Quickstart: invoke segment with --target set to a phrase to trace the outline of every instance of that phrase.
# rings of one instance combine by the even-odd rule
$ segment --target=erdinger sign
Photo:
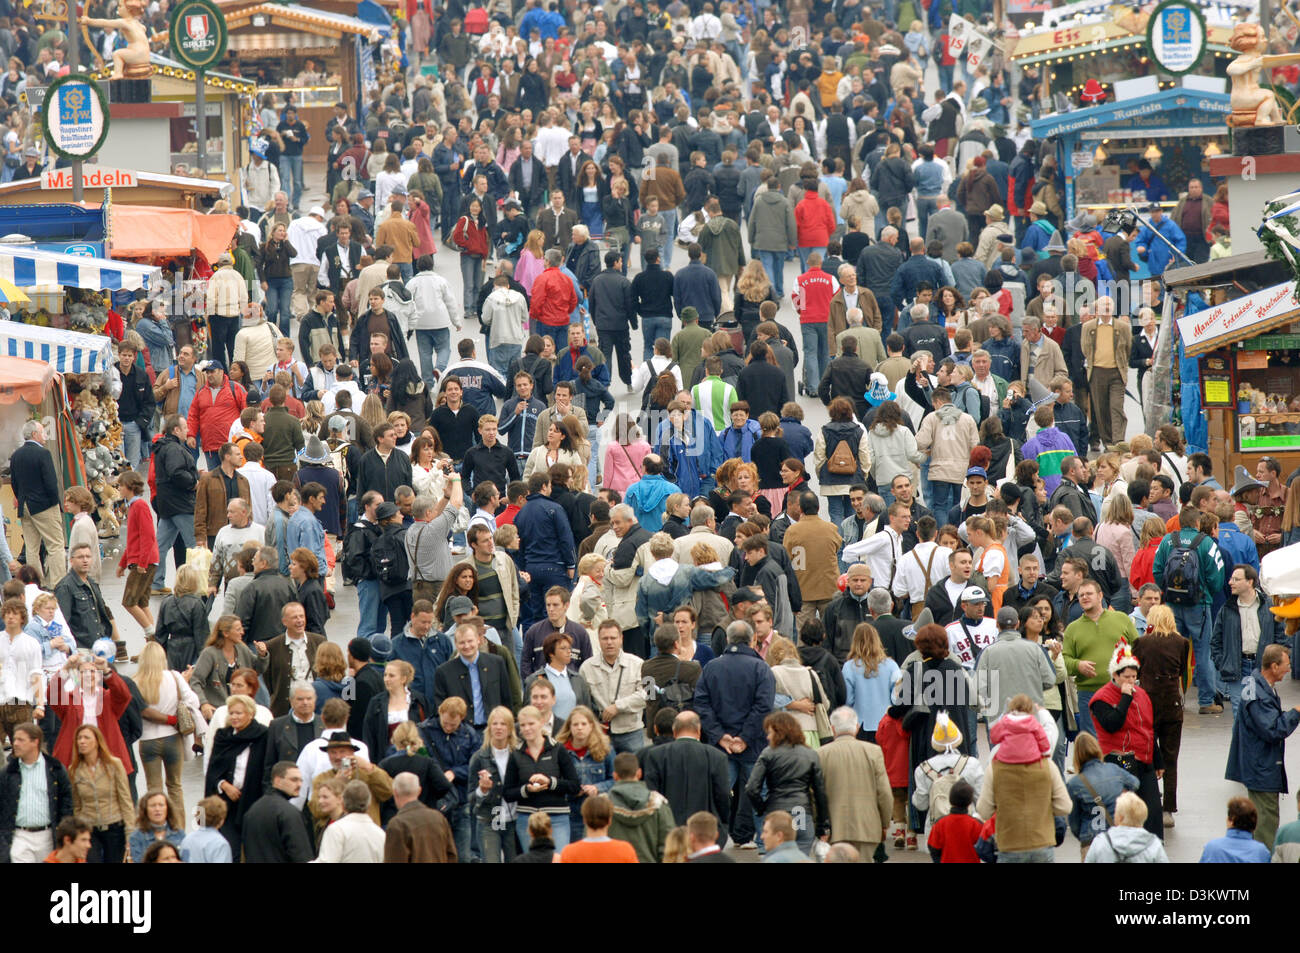
[[[1240,340],[1251,336],[1250,330],[1258,325],[1260,333],[1277,324],[1280,319],[1293,315],[1300,320],[1300,308],[1293,299],[1294,283],[1288,282],[1266,288],[1249,295],[1186,316],[1178,320],[1179,333],[1189,354],[1202,353],[1221,343],[1231,343],[1220,339]]]

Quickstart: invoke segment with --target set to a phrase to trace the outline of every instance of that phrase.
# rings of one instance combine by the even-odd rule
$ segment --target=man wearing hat
[[[347,732],[336,732],[324,741],[324,750],[330,762],[330,767],[313,778],[313,790],[308,804],[311,815],[318,823],[328,824],[329,820],[319,806],[319,792],[322,782],[337,777],[347,782],[360,779],[369,789],[372,797],[367,812],[376,825],[380,824],[380,805],[393,796],[393,782],[387,772],[370,762],[357,744]]]
[[[982,709],[990,724],[1006,710],[1007,702],[1018,694],[1026,694],[1038,705],[1044,705],[1044,692],[1056,685],[1056,675],[1042,646],[1024,639],[1020,632],[1019,612],[1014,608],[1005,606],[998,611],[996,619],[997,640],[982,653],[976,666],[976,686]]]
[[[1020,248],[1034,251],[1039,259],[1047,258],[1049,244],[1059,241],[1059,233],[1048,218],[1048,209],[1041,200],[1035,200],[1028,210],[1030,222]],[[1060,250],[1064,253],[1064,245]]]
[[[302,316],[310,306],[309,294],[317,287],[321,261],[317,248],[319,241],[327,235],[324,210],[319,206],[312,206],[307,214],[293,220],[288,227],[286,239],[296,252],[290,262],[293,281],[295,313]]]
[[[995,203],[987,208],[977,225],[977,217],[968,214],[968,223],[973,236],[977,235],[975,253],[975,258],[987,269],[992,269],[1000,257],[1000,250],[1008,230],[1005,220],[1005,212],[1003,206]]]
[[[993,644],[998,636],[998,626],[995,620],[984,614],[989,600],[986,592],[980,586],[968,585],[962,592],[959,599],[959,614],[946,628],[949,640],[950,656],[968,671],[973,671],[984,650]]]

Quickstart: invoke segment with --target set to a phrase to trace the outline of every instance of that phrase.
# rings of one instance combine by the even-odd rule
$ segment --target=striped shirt
[[[478,587],[479,593],[478,606],[479,614],[488,625],[503,633],[507,632],[507,611],[502,586],[493,562],[483,563],[474,558],[473,565],[478,576]]]
[[[695,409],[710,416],[715,430],[719,432],[730,426],[729,410],[732,403],[738,399],[737,390],[717,376],[709,376],[704,379],[691,390]]]
[[[20,760],[19,767],[21,782],[14,825],[20,828],[35,828],[48,827],[51,823],[49,807],[45,761],[44,755],[39,755],[37,760],[30,765]]]

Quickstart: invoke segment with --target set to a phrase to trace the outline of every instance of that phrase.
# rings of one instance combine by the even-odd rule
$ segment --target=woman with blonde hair
[[[981,552],[974,568],[983,574],[988,582],[995,615],[1000,608],[1009,582],[1010,564],[1004,544],[1006,529],[1004,521],[999,528],[998,516],[973,516],[965,522],[971,546]]]
[[[592,552],[580,558],[577,569],[578,577],[570,596],[566,617],[583,626],[593,639],[600,623],[611,616],[603,594],[604,575],[609,563],[605,556]]]
[[[394,751],[392,739],[398,726],[407,721],[414,721],[417,725],[433,715],[435,710],[424,695],[410,687],[414,674],[414,667],[404,660],[394,659],[385,664],[383,676],[384,692],[375,694],[371,699],[364,716],[362,737],[372,758],[385,758]]]
[[[203,717],[210,720],[215,709],[224,704],[232,690],[231,685],[234,675],[241,669],[250,669],[257,674],[265,673],[269,658],[260,656],[245,644],[243,623],[237,615],[222,615],[217,621],[189,677],[190,685],[201,701]]]
[[[376,393],[369,393],[362,404],[359,415],[364,422],[369,425],[372,430],[380,425],[388,422],[383,400]]]
[[[854,709],[860,724],[858,738],[875,743],[876,728],[891,704],[891,690],[900,673],[899,664],[885,652],[878,632],[873,625],[863,622],[854,629],[850,650],[842,669],[846,693],[846,704]]]
[[[571,836],[575,841],[585,830],[581,813],[582,802],[588,797],[606,793],[614,784],[613,766],[614,752],[605,730],[591,709],[583,705],[576,705],[556,735],[556,743],[568,750],[579,779],[579,792],[569,797]]]
[[[515,718],[508,707],[498,705],[489,713],[482,746],[470,759],[468,772],[471,808],[477,820],[481,841],[481,855],[485,863],[510,863],[519,852],[515,829],[513,805],[503,800],[503,781],[512,753],[519,748],[520,742],[515,730]]]
[[[1169,863],[1162,841],[1150,832],[1148,821],[1148,806],[1138,794],[1132,791],[1125,791],[1116,799],[1113,817],[1115,825],[1105,829],[1100,835],[1092,840],[1088,851],[1084,858],[1083,863]]]
[[[420,781],[420,802],[432,809],[437,810],[441,801],[453,790],[438,760],[429,753],[415,721],[405,721],[398,725],[393,733],[391,741],[394,753],[379,762],[379,767],[392,777],[404,772],[414,773]],[[385,825],[397,811],[397,807],[390,800],[380,805],[381,821]]]
[[[687,829],[685,826],[679,826],[672,829],[668,834],[665,844],[663,863],[668,864],[687,863],[690,852],[690,847]]]
[[[267,728],[254,720],[256,706],[252,699],[242,695],[232,695],[227,701],[227,724],[216,732],[205,775],[204,796],[219,795],[227,805],[227,820],[219,830],[230,845],[233,858],[241,855],[243,821],[249,809],[261,796],[267,771],[266,758],[268,735]]]
[[[1121,496],[1127,496],[1127,482],[1120,476],[1121,462],[1118,453],[1108,452],[1101,455],[1095,460],[1096,473],[1091,492],[1101,497],[1101,514],[1104,521],[1106,517],[1112,501]]]
[[[734,298],[734,313],[743,333],[746,345],[753,341],[756,329],[761,322],[760,315],[760,307],[764,302],[776,300],[772,283],[761,262],[756,258],[750,260],[741,272],[737,285],[737,292]]]
[[[254,719],[260,724],[269,726],[274,716],[268,707],[257,702],[258,694],[266,692],[256,671],[250,668],[237,668],[230,677],[229,686],[229,695],[240,695],[254,700],[255,706]],[[213,710],[211,716],[207,720],[207,729],[203,743],[205,757],[211,752],[216,732],[227,723],[228,711],[228,697],[221,705]]]
[[[143,729],[139,744],[140,762],[150,788],[160,788],[165,767],[167,794],[183,813],[184,799],[181,775],[188,748],[206,733],[206,724],[200,710],[200,699],[177,671],[169,670],[166,651],[157,642],[146,642],[140,656],[135,682],[147,707],[143,710]],[[188,742],[179,732],[180,719],[186,716],[193,724],[192,737]]]
[[[635,422],[634,418],[621,412],[616,418],[612,438],[605,452],[604,466],[602,470],[604,487],[615,490],[621,494],[626,493],[629,486],[641,479],[641,464],[644,458],[652,449]]]
[[[1155,735],[1164,761],[1160,807],[1164,813],[1164,827],[1172,827],[1177,809],[1178,765],[1184,714],[1183,702],[1190,651],[1190,641],[1179,633],[1172,609],[1164,604],[1153,607],[1147,617],[1148,631],[1133,644],[1133,655],[1141,663],[1141,685],[1151,699]],[[1204,664],[1214,664],[1207,658]]]
[[[320,435],[325,426],[326,416],[324,406],[320,400],[310,400],[305,403],[306,417],[300,425],[304,433],[310,433]],[[327,429],[323,436],[328,436]]]
[[[778,634],[772,638],[766,651],[766,661],[772,671],[776,687],[775,708],[790,713],[804,733],[805,743],[812,748],[820,747],[821,739],[816,713],[819,704],[828,708],[827,696],[820,684],[820,679],[810,667],[804,665],[793,642]]]
[[[120,760],[112,754],[99,728],[92,724],[83,724],[76,731],[68,777],[71,784],[74,815],[91,824],[92,847],[86,859],[90,863],[122,863],[124,859],[128,827],[135,812],[126,773]]]
[[[539,229],[533,229],[528,234],[514,271],[514,278],[524,287],[526,294],[531,294],[533,285],[537,278],[545,269],[544,258],[545,244],[545,234]]]
[[[348,782],[341,777],[334,776],[329,778],[314,781],[312,792],[314,804],[311,815],[313,851],[318,852],[327,827],[344,816],[343,793]]]
[[[184,671],[197,662],[209,631],[207,619],[208,608],[200,592],[206,592],[206,581],[193,566],[186,564],[177,570],[171,595],[164,598],[158,612],[152,640],[162,646],[166,654],[168,668],[177,671]]]
[[[517,716],[518,731],[521,741],[520,747],[512,752],[503,781],[503,797],[510,804],[517,805],[516,830],[524,850],[528,850],[533,836],[532,816],[542,812],[550,815],[554,847],[559,850],[570,842],[570,823],[569,798],[580,794],[581,783],[569,750],[563,743],[551,741],[544,730],[541,712],[534,706],[528,705],[521,708]]]
[[[1128,581],[1136,553],[1136,547],[1132,528],[1134,517],[1133,507],[1126,492],[1114,493],[1110,499],[1108,507],[1104,507],[1104,517],[1096,529],[1094,538],[1096,543],[1112,553],[1119,567],[1122,579]],[[1132,602],[1136,604],[1137,590],[1130,585]]]

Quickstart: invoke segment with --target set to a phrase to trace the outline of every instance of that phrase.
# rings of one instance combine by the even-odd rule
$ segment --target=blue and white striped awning
[[[101,373],[113,363],[111,339],[107,335],[100,336],[6,320],[0,322],[0,354],[44,361],[52,365],[57,372],[65,374]]]
[[[159,267],[92,257],[84,257],[39,250],[33,248],[0,244],[0,276],[22,288],[56,285],[102,291],[131,291],[149,287],[149,283],[161,275]]]

